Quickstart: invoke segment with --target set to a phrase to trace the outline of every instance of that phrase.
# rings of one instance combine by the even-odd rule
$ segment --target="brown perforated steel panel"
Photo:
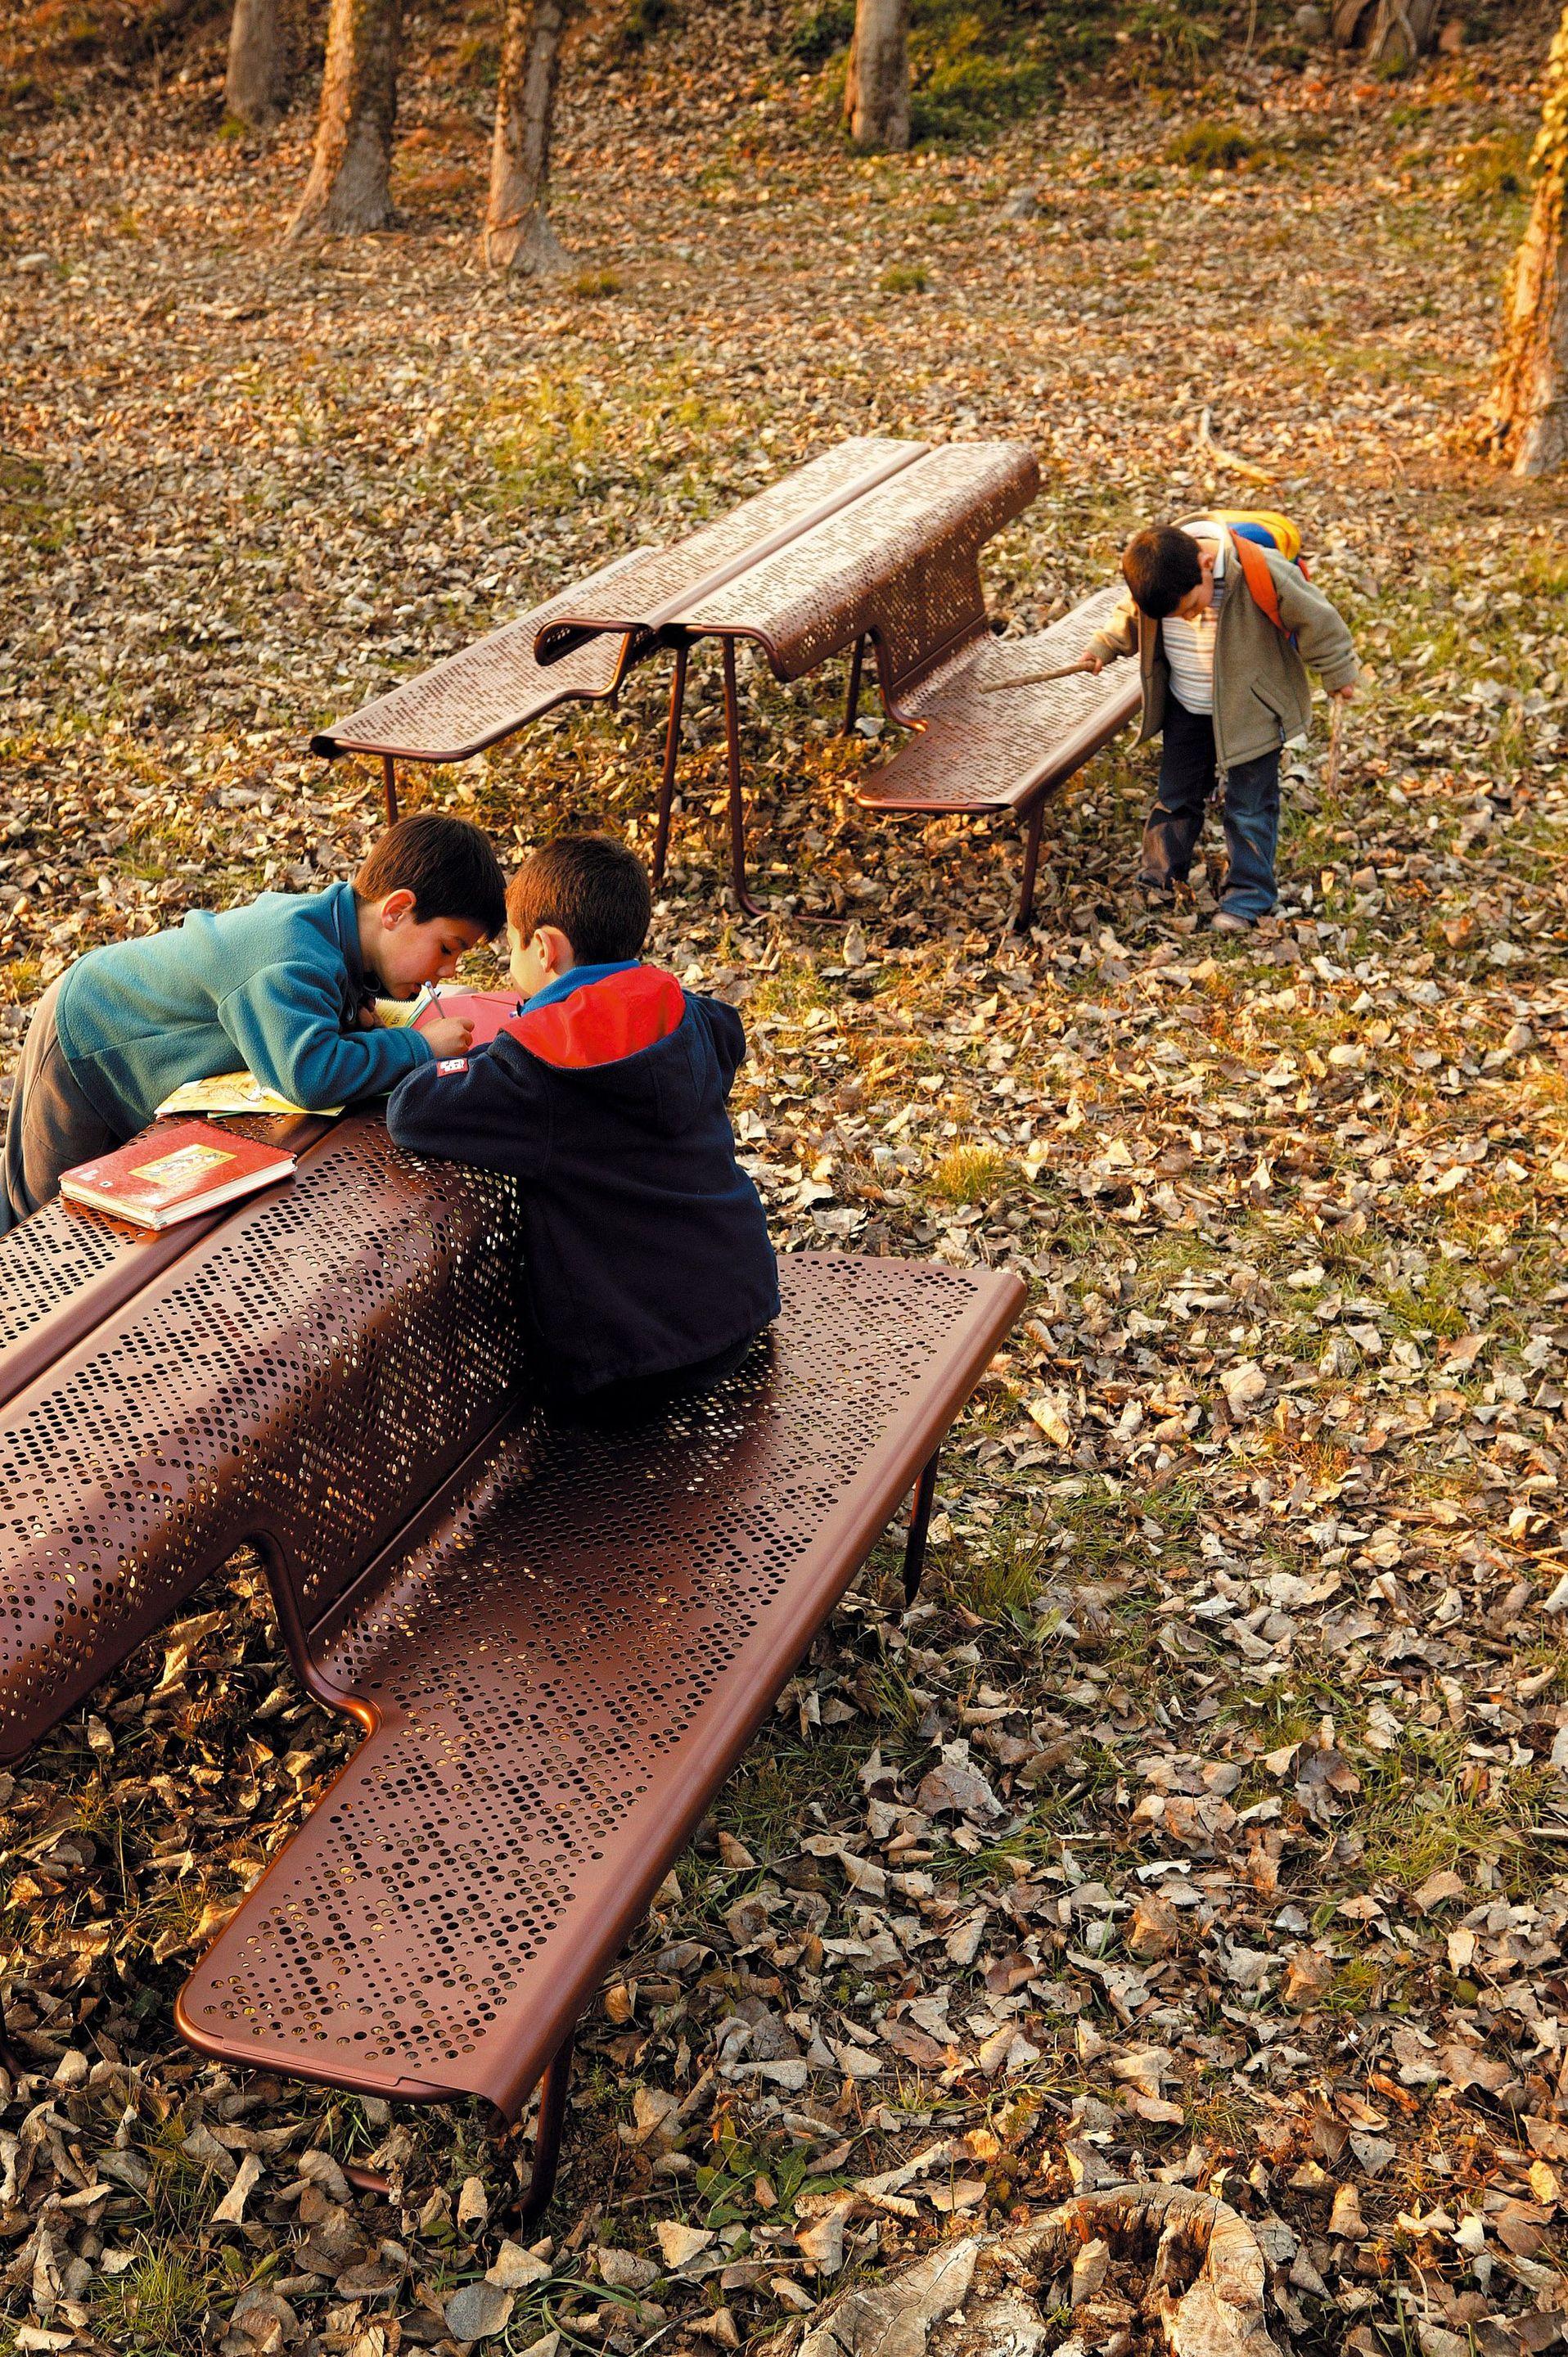
[[[745,1366],[712,1394],[628,1433],[512,1426],[468,1472],[454,1507],[376,1571],[319,1633],[318,1674],[375,1731],[198,1969],[179,2002],[180,2028],[205,2052],[403,2098],[482,2093],[513,2117],[714,1792],[972,1387],[1024,1299],[1015,1277],[885,1260],[808,1254],[781,1261],[782,1319]]]
[[[234,1208],[185,1222],[159,1234],[57,1199],[0,1239],[0,1403],[14,1396],[159,1274],[231,1216]],[[331,1125],[319,1116],[232,1116],[220,1125],[302,1156]]]
[[[645,554],[623,573],[608,597],[564,599],[562,615],[541,630],[537,642],[541,658],[553,665],[555,645],[567,643],[574,628],[623,633],[657,633],[689,603],[798,537],[822,519],[859,500],[924,457],[924,444],[865,437],[846,440],[668,549]]]
[[[286,1187],[242,1208],[0,1412],[0,1759],[15,1758],[70,1708],[242,1540],[259,1540],[298,1616],[309,1620],[335,1597],[501,1413],[518,1363],[513,1295],[518,1227],[514,1182],[448,1165],[424,1165],[392,1148],[379,1116],[349,1114]]]
[[[468,759],[567,700],[604,700],[616,685],[621,649],[613,640],[591,639],[577,645],[544,671],[535,659],[535,640],[555,617],[582,601],[593,602],[618,576],[646,562],[650,552],[639,549],[624,555],[565,591],[311,737],[311,749],[325,756],[352,752],[387,755],[424,761],[455,761]]]
[[[1116,662],[1101,673],[1010,688],[993,685],[1030,671],[1049,669],[1072,661],[1110,619],[1122,592],[1112,587],[1097,594],[1044,632],[1021,641],[984,639],[931,673],[898,702],[898,716],[919,728],[888,763],[867,777],[856,794],[860,804],[875,809],[944,812],[1021,807],[1079,767],[1133,717],[1142,699],[1136,662]]]
[[[876,640],[879,681],[886,696],[950,649],[973,639],[986,625],[977,559],[984,544],[1028,506],[1038,491],[1038,464],[1023,444],[993,443],[940,447],[709,595],[682,608],[675,619],[682,630],[752,637],[763,646],[777,677],[797,679],[865,634]]]

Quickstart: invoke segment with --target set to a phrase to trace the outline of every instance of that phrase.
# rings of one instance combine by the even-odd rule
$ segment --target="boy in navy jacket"
[[[617,1418],[705,1388],[731,1371],[779,1309],[776,1266],[757,1192],[737,1164],[725,1101],[746,1049],[739,1017],[724,1003],[683,991],[671,974],[639,961],[652,910],[647,875],[632,853],[604,836],[563,836],[525,862],[506,895],[511,979],[527,1003],[486,1049],[424,1065],[398,1085],[387,1112],[392,1139],[408,1149],[515,1174],[522,1182],[522,1304],[530,1361],[542,1393]]]

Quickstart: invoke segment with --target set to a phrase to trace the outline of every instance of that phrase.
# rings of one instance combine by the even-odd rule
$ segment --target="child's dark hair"
[[[487,939],[500,931],[505,920],[505,879],[489,840],[479,827],[466,820],[436,813],[420,812],[391,825],[376,842],[353,879],[355,893],[361,901],[378,902],[392,892],[409,889],[414,896],[414,919],[423,923],[438,918],[479,923]]]
[[[1173,614],[1187,594],[1200,586],[1203,576],[1197,544],[1188,533],[1170,525],[1155,525],[1140,530],[1125,547],[1122,561],[1122,575],[1138,608],[1152,619],[1162,619]]]
[[[531,856],[512,878],[506,896],[507,919],[526,943],[542,925],[555,927],[567,937],[578,964],[597,964],[633,960],[640,953],[651,919],[651,897],[648,876],[639,859],[626,846],[603,834],[562,835]]]

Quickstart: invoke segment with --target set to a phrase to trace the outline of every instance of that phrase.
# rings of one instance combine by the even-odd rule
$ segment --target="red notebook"
[[[61,1175],[60,1192],[70,1200],[157,1231],[207,1211],[294,1172],[295,1157],[199,1119],[158,1125],[112,1154],[78,1166]]]
[[[474,1027],[471,1047],[478,1048],[495,1040],[503,1023],[520,1014],[525,1002],[517,992],[460,992],[443,989],[430,1000],[415,1017],[415,1028],[423,1029],[438,1019],[450,1018],[470,1021]]]

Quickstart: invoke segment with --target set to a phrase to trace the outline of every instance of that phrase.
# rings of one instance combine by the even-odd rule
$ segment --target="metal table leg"
[[[1036,799],[1029,813],[1026,836],[1024,863],[1017,909],[1015,917],[1013,930],[1017,932],[1026,932],[1030,926],[1043,824],[1045,797],[1042,793]]]
[[[765,913],[750,895],[746,884],[745,855],[745,813],[742,791],[736,651],[734,639],[726,635],[722,640],[724,691],[728,780],[728,804],[731,879],[737,904],[747,914],[758,918]]]
[[[656,887],[663,881],[669,839],[689,654],[688,643],[683,640],[677,646],[672,677],[655,839],[651,865],[651,880]]]
[[[546,2069],[541,2087],[533,2169],[527,2193],[522,2198],[521,2218],[524,2225],[534,2222],[548,2206],[554,2190],[561,2152],[562,2135],[575,2044],[575,2029],[566,2036]]]
[[[915,1491],[911,1508],[903,1570],[904,1586],[907,1604],[914,1601],[919,1587],[934,1499],[940,1455],[940,1448],[932,1454],[921,1472]]]
[[[864,634],[856,639],[852,654],[848,683],[844,724],[843,733],[846,736],[853,734],[855,728],[862,682],[864,656],[866,641]]]

